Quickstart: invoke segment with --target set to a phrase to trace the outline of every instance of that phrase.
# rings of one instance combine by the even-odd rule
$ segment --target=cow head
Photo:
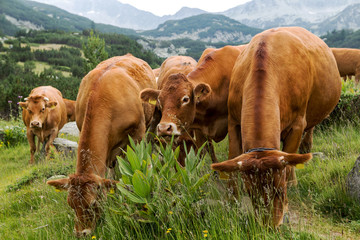
[[[30,120],[29,125],[30,128],[42,128],[43,124],[46,120],[48,113],[57,106],[57,102],[55,101],[49,101],[48,97],[37,95],[35,96],[31,96],[25,99],[26,102],[19,102],[19,105],[25,110],[23,111],[27,111],[27,115],[28,115]]]
[[[204,83],[195,84],[189,81],[184,74],[179,73],[168,76],[170,77],[165,83],[161,90],[145,89],[140,93],[140,96],[143,101],[156,103],[158,108],[162,111],[162,117],[160,122],[157,126],[157,135],[164,136],[174,135],[177,136],[181,135],[185,131],[187,131],[189,126],[193,123],[196,111],[196,107],[207,99],[211,92],[211,88],[208,84]]]
[[[227,172],[240,171],[246,189],[252,200],[254,208],[258,210],[259,208],[263,206],[268,216],[271,216],[271,221],[273,226],[277,227],[282,224],[284,212],[287,210],[287,185],[286,176],[287,168],[306,162],[312,158],[312,154],[289,154],[281,151],[271,150],[272,151],[252,152],[243,154],[233,159],[225,161],[221,163],[216,163],[211,165],[212,169]],[[265,213],[265,221],[269,220]]]
[[[115,186],[117,182],[112,180],[102,178],[94,174],[89,175],[71,175],[67,178],[55,180],[51,180],[46,183],[53,186],[57,189],[64,190],[68,190],[68,196],[67,201],[70,207],[74,209],[76,216],[75,221],[74,232],[77,237],[85,236],[91,233],[95,229],[96,223],[100,216],[101,212],[101,207],[100,203],[106,196],[106,191]]]

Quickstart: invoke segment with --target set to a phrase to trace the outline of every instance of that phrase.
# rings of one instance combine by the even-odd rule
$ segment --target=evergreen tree
[[[100,39],[98,35],[94,34],[93,30],[91,30],[90,35],[88,38],[87,43],[86,45],[83,45],[83,50],[86,60],[86,64],[84,64],[86,73],[90,71],[96,67],[100,62],[107,59],[108,58],[108,54],[105,49],[105,43],[104,39]]]

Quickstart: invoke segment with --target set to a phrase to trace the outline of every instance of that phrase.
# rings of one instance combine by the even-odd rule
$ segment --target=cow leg
[[[213,163],[217,163],[218,161],[215,153],[214,146],[212,140],[207,138],[200,130],[196,130],[194,131],[195,135],[195,141],[197,149],[203,145],[205,142],[206,144],[206,146],[205,147],[210,156]]]
[[[299,149],[299,153],[303,154],[306,153],[310,153],[311,151],[312,146],[313,142],[313,135],[314,127],[312,127],[312,128],[306,131],[300,145]]]
[[[243,152],[242,146],[241,131],[241,127],[237,122],[233,121],[232,121],[229,116],[228,128],[229,148],[229,153],[228,158],[231,159],[236,157],[242,154]],[[240,197],[239,196],[237,180],[237,174],[235,173],[230,173],[229,175],[228,187],[235,197],[236,198]]]
[[[33,164],[34,162],[34,155],[36,150],[35,139],[35,135],[30,131],[32,130],[27,129],[27,137],[30,147],[31,158],[30,159],[30,164]]]
[[[48,140],[45,145],[45,149],[46,159],[48,160],[50,157],[49,150],[50,152],[50,146],[53,146],[53,142],[56,137],[57,137],[58,133],[58,129],[56,127],[55,130],[54,128],[49,136]]]
[[[360,66],[356,68],[355,73],[355,82],[358,83],[360,82]]]
[[[301,117],[294,121],[289,133],[283,141],[283,151],[289,153],[296,153],[299,147],[304,129],[306,125],[306,122],[305,117]],[[295,168],[294,167],[290,167],[286,166],[287,172],[287,181],[289,186],[294,185],[296,187],[297,183],[295,172]]]
[[[231,159],[236,157],[242,154],[243,153],[242,146],[241,133],[241,129],[240,125],[229,120],[228,128],[229,148],[229,153],[228,158]]]

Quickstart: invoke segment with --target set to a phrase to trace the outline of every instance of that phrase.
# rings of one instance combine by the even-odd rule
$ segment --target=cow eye
[[[45,107],[43,107],[42,109],[43,113],[45,111]]]
[[[189,102],[190,100],[191,99],[187,96],[184,96],[182,99],[182,104],[185,104]]]
[[[26,110],[30,113],[28,114],[32,114],[32,111],[28,109]]]

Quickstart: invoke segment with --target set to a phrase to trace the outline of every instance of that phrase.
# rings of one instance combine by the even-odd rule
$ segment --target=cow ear
[[[147,102],[153,105],[156,105],[156,102],[160,93],[160,90],[153,89],[149,88],[146,88],[140,92],[140,98],[145,102]]]
[[[49,101],[51,102],[47,102],[46,105],[47,108],[53,109],[57,106],[57,102],[55,101]]]
[[[286,165],[296,166],[297,164],[301,164],[306,162],[312,159],[312,154],[310,153],[306,153],[308,154],[288,154],[284,156],[284,159],[286,163]]]
[[[28,105],[26,102],[19,102],[19,106],[23,108],[24,109],[26,109]]]
[[[105,189],[110,190],[111,188],[115,188],[116,184],[120,182],[118,181],[107,179],[102,179],[102,185]]]
[[[64,179],[51,180],[47,181],[47,185],[48,184],[56,188],[56,189],[63,190],[67,190],[69,187],[69,178],[62,178]]]
[[[211,164],[211,168],[214,170],[224,172],[232,172],[236,171],[241,170],[242,162],[238,156],[237,158],[225,161],[224,162]]]
[[[211,92],[211,88],[208,84],[204,83],[199,83],[201,84],[196,85],[194,89],[195,102],[198,103],[205,100],[210,94]]]

